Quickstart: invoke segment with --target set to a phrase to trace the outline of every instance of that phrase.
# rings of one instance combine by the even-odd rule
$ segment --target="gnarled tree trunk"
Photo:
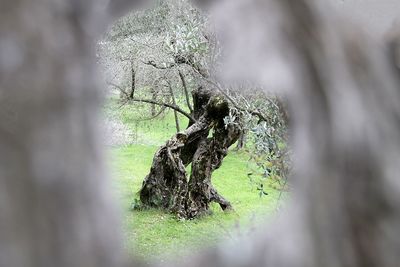
[[[189,124],[186,130],[175,135],[162,147],[155,154],[150,172],[144,180],[140,195],[141,204],[145,206],[162,208],[172,211],[182,218],[192,218],[209,212],[209,203],[214,201],[220,204],[223,210],[231,208],[230,203],[219,195],[211,183],[212,172],[221,166],[223,158],[227,155],[228,148],[238,139],[241,129],[239,122],[225,125],[224,118],[228,115],[230,110],[228,102],[224,98],[213,91],[204,89],[200,86],[193,94],[194,110],[192,115],[197,121]],[[192,171],[189,182],[184,167],[192,163]],[[212,137],[208,137],[210,129],[214,129]]]
[[[226,126],[223,118],[219,118],[214,127],[213,137],[202,140],[198,145],[198,147],[192,161],[192,170],[190,178],[187,203],[187,217],[192,218],[207,213],[209,210],[209,205],[211,201],[218,203],[223,210],[231,209],[232,207],[230,203],[216,191],[211,182],[211,176],[214,171],[220,167],[224,158],[227,154],[229,147],[238,140],[241,132],[241,126],[234,124],[230,124]]]

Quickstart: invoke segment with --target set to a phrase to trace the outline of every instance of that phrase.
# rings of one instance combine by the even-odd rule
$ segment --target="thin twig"
[[[185,95],[186,102],[189,109],[192,114],[193,110],[193,109],[191,105],[188,91],[186,81],[184,76],[182,72],[180,71],[182,70],[178,70],[178,71],[182,84]]]
[[[143,64],[152,66],[157,69],[161,69],[163,70],[170,69],[176,66],[176,64],[174,63],[169,63],[169,65],[164,66],[160,66],[155,63],[154,61],[150,60],[149,61],[145,62],[147,61],[141,61]]]

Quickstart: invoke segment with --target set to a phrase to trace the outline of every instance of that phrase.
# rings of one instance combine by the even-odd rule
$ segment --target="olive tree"
[[[397,41],[384,46],[361,34],[357,28],[345,24],[324,9],[324,3],[304,0],[253,1],[224,1],[216,6],[216,13],[225,32],[224,38],[232,75],[245,76],[265,85],[278,80],[282,87],[287,86],[293,144],[295,189],[290,207],[276,222],[263,227],[257,235],[232,245],[222,244],[220,248],[192,256],[187,266],[398,266],[399,259],[400,185],[398,180],[400,152],[399,72],[393,56],[398,54]],[[2,2],[0,14],[0,215],[0,265],[12,267],[29,266],[124,266],[121,250],[119,224],[106,178],[96,123],[99,99],[96,92],[99,87],[95,73],[93,39],[107,20],[99,1],[36,1],[20,0]],[[114,0],[108,8],[115,17],[135,1]]]

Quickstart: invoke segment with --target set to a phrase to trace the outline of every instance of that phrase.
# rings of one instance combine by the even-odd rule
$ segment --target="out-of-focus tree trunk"
[[[288,94],[295,167],[293,180],[295,184],[290,208],[273,224],[260,228],[260,232],[237,245],[223,244],[220,248],[192,257],[186,266],[258,266],[291,267],[382,266],[397,267],[400,261],[400,180],[400,95],[398,75],[388,48],[377,45],[365,38],[349,24],[345,24],[318,7],[324,1],[288,0],[272,1],[264,0],[228,1],[218,14],[225,22],[226,54],[231,55],[230,74],[244,75],[268,86],[269,78],[283,77],[282,72],[294,79],[285,85],[296,87]],[[2,2],[0,14],[0,266],[23,267],[121,267],[123,259],[120,248],[120,225],[110,195],[104,172],[96,120],[98,109],[97,87],[91,48],[93,41],[91,33],[101,9],[94,8],[94,1],[74,1],[19,0]],[[129,1],[117,0],[112,2],[113,13],[118,14]],[[272,65],[274,75],[267,75]]]
[[[22,0],[18,1],[2,1],[0,11],[0,266],[15,267],[72,267],[119,267],[124,260],[122,252],[119,216],[113,204],[103,162],[102,146],[99,141],[98,113],[100,101],[94,57],[94,35],[98,26],[97,19],[101,12],[95,9],[94,1],[71,1]]]
[[[267,86],[287,87],[291,130],[290,134],[294,151],[294,191],[287,211],[279,216],[275,223],[265,227],[239,245],[223,246],[195,259],[190,259],[191,266],[272,266],[276,267],[305,266],[384,266],[397,267],[400,261],[400,183],[399,179],[400,161],[400,87],[393,61],[388,49],[367,37],[353,25],[335,17],[321,1],[290,0],[270,1],[227,1],[216,9],[216,17],[220,17],[220,26],[224,32],[225,54],[236,56],[227,58],[228,74],[235,78],[248,77]],[[275,78],[278,72],[292,78],[289,83]]]

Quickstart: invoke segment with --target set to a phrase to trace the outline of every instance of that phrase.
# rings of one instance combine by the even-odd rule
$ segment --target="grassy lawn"
[[[163,260],[174,256],[176,252],[181,254],[213,245],[222,239],[233,239],[242,234],[246,234],[256,222],[260,221],[267,215],[271,216],[275,211],[277,206],[280,192],[272,188],[267,188],[268,195],[260,198],[255,185],[250,182],[247,176],[248,170],[248,157],[245,153],[231,151],[226,158],[221,168],[213,173],[213,183],[219,192],[233,204],[234,211],[227,213],[222,212],[218,205],[212,205],[213,214],[199,219],[187,221],[179,221],[172,215],[159,210],[131,211],[130,207],[134,200],[144,178],[149,171],[153,156],[159,145],[165,142],[175,132],[172,114],[168,114],[162,119],[139,123],[135,122],[135,113],[129,111],[127,106],[117,114],[123,123],[134,129],[140,137],[135,144],[123,147],[110,148],[109,159],[113,177],[113,185],[116,197],[121,204],[123,217],[125,245],[129,254],[134,254],[146,260]]]

